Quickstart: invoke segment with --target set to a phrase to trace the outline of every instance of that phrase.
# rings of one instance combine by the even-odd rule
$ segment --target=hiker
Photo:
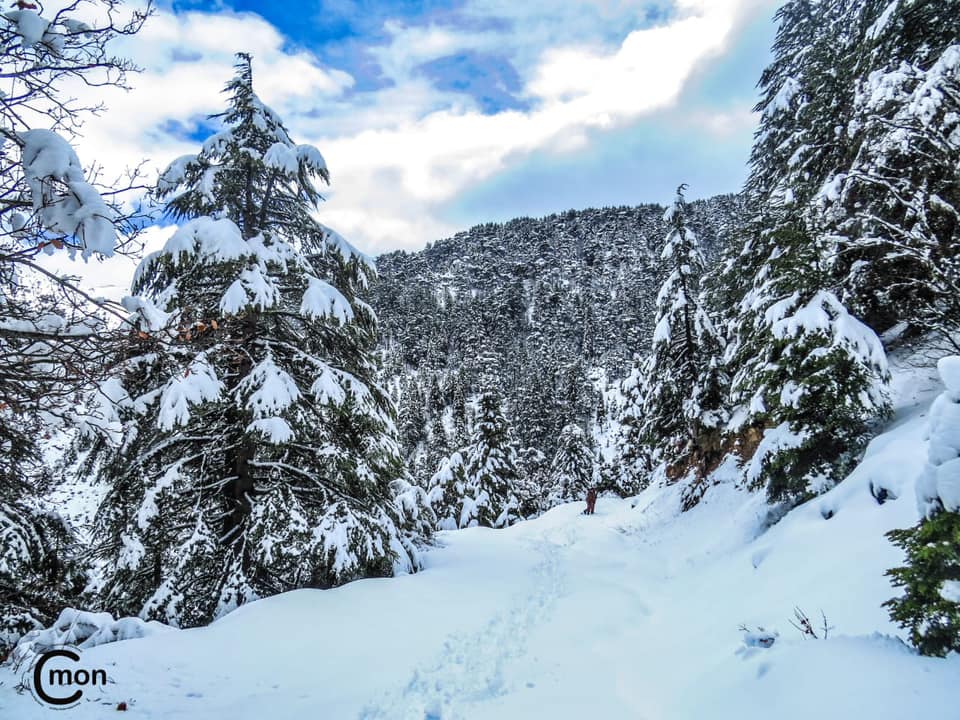
[[[595,506],[597,498],[597,492],[596,488],[592,487],[587,490],[586,501],[587,506],[585,512],[585,514],[593,515],[595,511]]]

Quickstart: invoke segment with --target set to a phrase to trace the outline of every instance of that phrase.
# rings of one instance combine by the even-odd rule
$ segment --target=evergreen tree
[[[516,495],[518,481],[517,454],[497,396],[491,392],[483,392],[479,400],[478,413],[469,445],[455,453],[445,462],[431,480],[429,498],[441,528],[482,526],[498,528],[508,526],[520,518],[519,511],[520,503]]]
[[[458,450],[441,462],[435,473],[429,481],[427,498],[436,518],[436,530],[452,530],[468,526],[470,521],[464,514],[471,505],[465,499],[469,490],[467,483],[465,465],[463,456]]]
[[[750,251],[740,255],[737,270],[741,277],[754,278],[772,249],[766,242],[776,232],[800,225],[824,250],[830,262],[825,265],[839,298],[850,311],[878,330],[886,330],[899,321],[942,332],[948,339],[960,324],[956,265],[960,200],[956,172],[960,150],[956,130],[960,98],[960,43],[952,20],[960,10],[960,2],[913,2],[825,0],[790,0],[778,12],[779,29],[773,49],[774,59],[761,78],[760,125],[753,150],[747,190],[763,215],[761,232],[751,232]]]
[[[906,565],[889,571],[895,586],[904,588],[904,595],[886,602],[892,618],[910,631],[910,640],[925,655],[944,656],[951,651],[960,652],[960,471],[960,355],[941,359],[938,365],[946,390],[935,402],[930,411],[929,452],[928,463],[917,487],[921,520],[917,527],[889,532],[890,539],[906,552]]]
[[[428,521],[401,464],[391,400],[374,380],[375,315],[358,296],[374,273],[371,261],[312,217],[320,197],[314,182],[328,180],[327,167],[315,147],[294,144],[279,118],[254,94],[250,57],[240,54],[235,78],[227,85],[229,108],[218,117],[226,127],[205,142],[199,154],[178,159],[160,178],[158,193],[174,217],[185,222],[161,250],[145,259],[133,280],[136,296],[126,301],[142,328],[124,364],[123,437],[117,447],[98,446],[96,456],[110,488],[97,515],[96,546],[105,579],[100,595],[108,609],[122,615],[137,614],[181,626],[205,623],[250,600],[301,587],[330,587],[359,577],[384,576],[417,568],[415,540]],[[173,351],[162,353],[153,337],[172,327]]]
[[[869,424],[889,412],[886,384],[889,376],[884,350],[874,332],[851,316],[833,293],[823,288],[826,281],[821,265],[822,250],[800,229],[772,231],[766,243],[774,248],[754,279],[755,285],[739,303],[734,340],[728,349],[728,363],[737,370],[732,380],[732,398],[742,437],[750,436],[752,427],[760,442],[745,470],[748,485],[766,488],[769,500],[795,503],[831,488],[845,473],[866,437]]]
[[[824,181],[815,199],[813,211],[838,248],[835,272],[845,291],[844,302],[872,326],[884,331],[902,319],[951,339],[960,327],[960,175],[960,38],[953,19],[960,13],[960,1],[948,0],[935,3],[866,3],[859,56],[850,89],[852,108],[844,132],[846,154]]]
[[[627,494],[635,494],[631,490],[639,491],[650,483],[651,465],[650,450],[644,432],[644,397],[646,393],[646,380],[649,376],[649,359],[635,358],[628,376],[621,383],[621,393],[623,397],[623,404],[620,410],[616,440],[616,450],[617,462],[615,467],[611,468],[613,476],[617,479],[616,484],[628,490]]]
[[[886,602],[893,620],[909,631],[910,642],[923,654],[943,657],[951,652],[960,652],[960,546],[960,512],[940,512],[912,528],[892,531],[887,536],[906,553],[906,565],[887,571],[895,586],[904,588],[905,594]]]
[[[558,450],[551,464],[548,481],[549,492],[548,497],[548,508],[564,503],[583,500],[594,479],[594,470],[593,453],[587,437],[579,426],[571,424],[564,427],[561,431]]]
[[[24,476],[22,464],[0,467],[0,586],[0,659],[27,632],[44,627],[66,606],[75,603],[86,581],[78,555],[74,533],[64,520],[55,513],[42,510],[39,506],[34,475]]]
[[[426,416],[423,394],[419,377],[407,377],[398,406],[398,423],[401,444],[405,458],[409,461],[416,456],[426,438]]]
[[[629,387],[630,392],[642,391],[639,415],[635,408],[636,398],[629,399],[624,420],[630,433],[635,433],[637,442],[648,448],[653,465],[662,467],[668,478],[675,480],[687,474],[692,467],[702,478],[719,445],[717,438],[725,417],[722,405],[721,375],[717,356],[721,349],[721,340],[702,303],[699,281],[705,263],[695,234],[688,226],[685,217],[685,202],[681,185],[674,204],[664,216],[670,227],[661,255],[668,272],[657,297],[657,315],[651,354],[644,367],[644,383]],[[637,452],[630,449],[630,463]],[[636,424],[636,430],[629,429],[631,422]]]
[[[537,448],[528,447],[518,452],[518,480],[515,492],[519,502],[519,514],[526,519],[538,516],[547,508],[548,476],[550,464],[545,454]]]

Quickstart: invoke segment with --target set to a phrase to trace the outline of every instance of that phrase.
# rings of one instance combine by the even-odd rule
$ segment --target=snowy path
[[[463,634],[453,634],[445,640],[441,651],[429,664],[414,671],[412,678],[400,693],[387,696],[374,707],[364,710],[360,715],[361,720],[460,720],[466,717],[467,707],[510,692],[514,686],[504,668],[508,663],[522,657],[527,651],[527,641],[532,628],[545,621],[563,590],[564,579],[560,556],[560,545],[545,539],[536,545],[542,559],[532,570],[533,590],[511,602],[508,608],[494,617],[479,631]]]
[[[581,505],[568,505],[504,531],[477,529],[441,534],[442,546],[428,553],[426,570],[414,576],[362,581],[329,591],[297,591],[249,605],[208,627],[104,646],[84,652],[84,661],[108,668],[112,680],[103,697],[58,715],[11,689],[17,679],[0,667],[0,719],[58,718],[99,719],[118,701],[128,702],[128,717],[170,720],[300,720],[584,720],[770,720],[834,719],[907,720],[916,717],[956,717],[960,701],[960,658],[941,660],[918,657],[898,641],[881,603],[894,593],[882,573],[901,559],[883,533],[916,521],[913,483],[925,456],[923,404],[900,418],[892,431],[876,439],[859,468],[837,489],[797,509],[769,531],[762,532],[763,502],[725,485],[713,489],[702,506],[680,515],[675,489],[649,490],[635,504],[601,498],[595,517],[580,515]],[[828,641],[803,640],[787,622],[796,604],[815,616],[822,607],[836,629]],[[743,651],[739,624],[780,630],[773,649]],[[879,505],[869,491],[877,483],[894,490],[898,499]]]

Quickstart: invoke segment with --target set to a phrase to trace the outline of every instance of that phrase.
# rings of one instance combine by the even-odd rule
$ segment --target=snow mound
[[[29,665],[33,658],[47,650],[65,645],[85,649],[119,641],[147,637],[174,629],[155,621],[146,622],[139,618],[131,617],[115,619],[107,612],[98,613],[66,608],[60,614],[52,626],[42,630],[34,630],[23,637],[16,646],[11,657],[13,664],[18,667]]]
[[[930,414],[928,464],[917,486],[917,498],[921,513],[928,517],[942,509],[955,512],[960,510],[960,356],[952,356],[941,359],[938,364],[938,370],[946,389],[933,403]]]

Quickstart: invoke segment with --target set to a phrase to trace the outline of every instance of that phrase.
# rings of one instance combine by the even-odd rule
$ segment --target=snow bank
[[[960,356],[949,356],[938,361],[938,370],[946,390],[934,401],[930,413],[929,444],[928,463],[917,485],[917,498],[921,514],[929,516],[943,509],[954,512],[960,511]]]

